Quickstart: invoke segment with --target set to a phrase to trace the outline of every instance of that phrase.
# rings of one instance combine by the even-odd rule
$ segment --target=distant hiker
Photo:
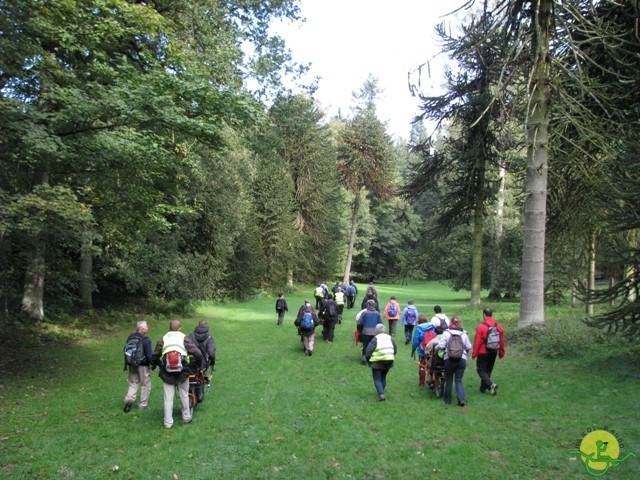
[[[375,308],[375,301],[371,299],[368,302],[366,309],[359,313],[356,318],[357,330],[359,333],[359,341],[362,342],[362,350],[361,363],[366,364],[365,352],[370,341],[376,334],[376,325],[383,323],[380,313]]]
[[[329,343],[333,343],[335,327],[338,322],[340,316],[339,313],[339,307],[333,298],[326,298],[321,304],[321,310],[319,315],[322,320],[322,324],[323,328],[322,333],[324,340]]]
[[[373,283],[374,282],[370,282],[367,287],[366,291],[366,295],[368,295],[372,298],[375,298],[377,301],[377,290]]]
[[[369,291],[368,290],[364,297],[361,304],[361,308],[363,309],[367,308],[367,307],[369,300],[373,301],[374,303],[374,309],[379,312],[380,311],[379,304],[377,298],[374,294]]]
[[[375,335],[368,344],[366,349],[364,355],[372,371],[373,382],[377,392],[380,401],[384,401],[385,397],[386,379],[389,369],[392,368],[397,350],[397,346],[393,337],[385,333],[385,329],[384,324],[380,323],[375,326]]]
[[[401,320],[404,326],[405,344],[409,344],[411,342],[413,331],[415,325],[419,314],[417,309],[414,305],[414,300],[409,298],[407,307],[405,307],[402,313]]]
[[[283,292],[280,292],[276,301],[275,310],[278,316],[277,321],[277,325],[282,325],[284,321],[285,313],[288,312],[288,306]]]
[[[148,325],[146,321],[139,321],[136,325],[136,332],[129,335],[125,344],[125,365],[124,369],[128,371],[128,389],[124,401],[124,412],[128,413],[135,400],[139,388],[140,390],[140,399],[138,404],[138,408],[143,409],[147,408],[152,384],[150,368],[152,364],[152,346],[151,341],[146,335],[148,331]]]
[[[397,301],[395,296],[391,296],[389,301],[386,306],[384,310],[384,315],[387,320],[389,324],[389,334],[394,337],[396,332],[397,323],[400,317],[401,309],[400,305]]]
[[[496,359],[496,357],[503,358],[505,354],[505,344],[503,327],[492,318],[493,313],[491,308],[485,308],[483,311],[483,322],[477,326],[473,345],[472,358],[476,360],[476,364],[477,372],[481,380],[480,388],[480,392],[484,393],[488,391],[493,395],[497,394],[498,385],[492,382],[491,377]]]
[[[325,285],[321,283],[320,282],[316,288],[315,287],[314,293],[314,297],[316,302],[315,305],[315,310],[319,310],[320,306],[320,302],[325,298],[327,297],[327,290]]]
[[[189,375],[192,368],[202,364],[202,357],[198,346],[189,339],[180,331],[181,325],[180,320],[171,320],[169,330],[158,342],[153,353],[154,364],[160,367],[160,377],[163,381],[164,395],[164,427],[168,429],[173,427],[173,402],[177,386],[180,401],[182,417],[185,424],[192,422],[189,401]],[[175,358],[179,362],[174,362]]]
[[[434,315],[429,322],[434,326],[436,334],[442,334],[444,330],[445,330],[449,327],[450,321],[448,317],[442,312],[442,308],[437,304],[434,308]]]
[[[413,335],[411,356],[414,357],[417,351],[419,367],[419,386],[424,386],[425,384],[427,371],[427,352],[425,348],[429,341],[435,338],[434,328],[432,324],[428,322],[425,316],[421,314],[418,317],[417,324]]]
[[[188,342],[195,343],[198,347],[202,356],[200,365],[191,373],[196,373],[198,369],[205,371],[211,366],[212,368],[215,364],[216,358],[216,348],[215,341],[210,334],[207,320],[200,320],[193,332],[187,336]],[[199,403],[203,400],[204,394],[203,386],[196,387],[196,399]]]
[[[358,290],[356,284],[351,280],[350,279],[349,284],[346,288],[345,293],[347,300],[347,309],[353,309],[358,292]]]
[[[294,325],[298,328],[298,332],[301,338],[305,355],[311,356],[313,352],[314,344],[315,329],[320,323],[319,319],[313,308],[308,300],[305,300],[298,313],[296,320],[294,321]]]
[[[453,317],[450,322],[449,329],[445,330],[442,335],[437,347],[440,350],[444,351],[445,372],[446,378],[445,388],[443,398],[445,404],[451,404],[452,398],[452,387],[455,376],[456,394],[459,406],[465,406],[465,391],[462,381],[467,361],[467,355],[472,347],[466,331],[463,330],[459,317]]]
[[[341,322],[346,302],[346,297],[342,288],[343,287],[339,287],[334,294],[334,299],[336,304],[338,308],[338,318],[339,322]]]

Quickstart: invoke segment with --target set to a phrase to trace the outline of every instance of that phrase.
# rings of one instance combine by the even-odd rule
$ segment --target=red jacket
[[[490,317],[486,317],[482,323],[478,325],[476,329],[472,353],[472,358],[475,359],[480,354],[487,354],[488,351],[485,345],[485,341],[488,334],[489,326],[496,325],[499,333],[500,333],[500,344],[498,352],[499,358],[503,358],[505,353],[505,349],[504,332],[502,326]]]

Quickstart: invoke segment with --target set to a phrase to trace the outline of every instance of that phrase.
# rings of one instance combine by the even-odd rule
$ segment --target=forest
[[[470,305],[481,305],[481,290],[488,290],[491,302],[520,300],[519,328],[544,323],[545,304],[570,302],[583,308],[590,324],[634,338],[640,331],[639,269],[640,187],[640,13],[637,2],[626,0],[468,1],[458,10],[456,28],[438,27],[437,34],[448,60],[442,95],[431,96],[421,91],[419,74],[408,85],[420,108],[409,139],[394,141],[375,112],[379,89],[375,76],[354,87],[353,105],[329,119],[314,100],[315,85],[299,82],[308,66],[293,58],[288,46],[268,28],[275,19],[302,21],[297,0],[0,0],[0,317],[34,323],[137,300],[185,305],[202,300],[246,299],[319,282],[438,280],[471,292]]]

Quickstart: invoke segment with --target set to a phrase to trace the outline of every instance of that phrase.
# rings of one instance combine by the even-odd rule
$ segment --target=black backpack
[[[284,303],[285,303],[284,299],[280,298],[277,302],[277,307],[275,308],[279,311],[284,311]]]
[[[444,330],[448,329],[448,326],[445,319],[440,317],[437,314],[436,316],[440,321],[440,322],[439,326],[435,327],[435,333],[438,334],[438,335],[443,333],[445,331]]]
[[[128,366],[137,367],[141,365],[145,358],[143,343],[143,336],[138,333],[129,334],[123,350],[124,351],[124,355],[125,371]]]

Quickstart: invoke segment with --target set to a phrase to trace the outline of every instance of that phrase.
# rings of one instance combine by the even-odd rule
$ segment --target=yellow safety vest
[[[375,336],[376,342],[376,348],[370,358],[370,362],[385,361],[393,361],[395,357],[394,354],[394,349],[392,341],[391,336],[385,333],[381,333]]]
[[[338,305],[344,304],[345,302],[344,297],[344,293],[342,292],[336,292],[334,296],[335,296],[335,300]]]
[[[164,356],[167,352],[172,351],[177,351],[183,355],[187,356],[187,352],[184,345],[185,334],[179,331],[171,331],[163,336],[163,343],[162,356]]]

